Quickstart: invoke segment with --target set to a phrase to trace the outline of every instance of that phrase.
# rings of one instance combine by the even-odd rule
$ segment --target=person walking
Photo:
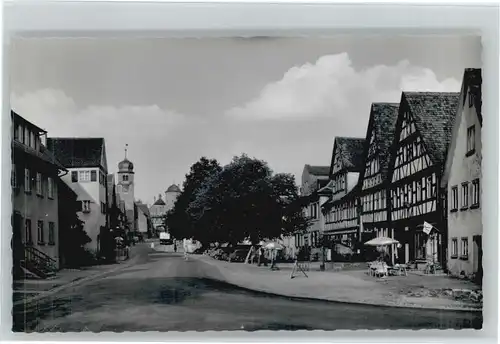
[[[178,243],[174,242],[174,250],[175,254],[177,251],[177,244]]]

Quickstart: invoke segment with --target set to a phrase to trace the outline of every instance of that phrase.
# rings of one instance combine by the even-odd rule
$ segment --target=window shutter
[[[71,178],[72,182],[78,182],[78,172],[76,171],[72,171],[71,174]]]
[[[97,180],[97,175],[96,171],[91,171],[91,181],[94,182]]]

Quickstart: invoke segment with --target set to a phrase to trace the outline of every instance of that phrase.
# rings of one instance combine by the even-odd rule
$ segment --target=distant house
[[[446,190],[439,189],[451,136],[451,131],[456,115],[459,99],[459,93],[403,92],[401,99],[393,144],[391,148],[391,157],[389,169],[390,187],[390,210],[391,232],[389,236],[399,241],[402,247],[398,252],[398,261],[405,263],[412,262],[418,267],[424,267],[431,262],[444,264],[446,259],[445,248],[447,229],[445,218]],[[433,226],[431,234],[424,232],[424,221]]]
[[[84,229],[93,241],[86,246],[97,253],[100,248],[100,238],[107,236],[109,229],[107,222],[108,195],[107,188],[107,164],[105,142],[103,138],[47,138],[47,145],[48,148],[69,172],[69,173],[61,178],[77,195],[80,209],[79,217],[85,222]]]
[[[137,212],[137,230],[140,234],[144,236],[146,235],[150,236],[151,230],[151,220],[149,210],[147,205],[140,202],[136,202]]]
[[[388,214],[388,201],[390,197],[389,188],[390,181],[387,177],[389,171],[390,149],[393,142],[398,114],[399,104],[385,103],[373,103],[371,107],[369,123],[368,125],[364,150],[364,168],[361,173],[360,178],[360,209],[361,213],[362,241],[365,242],[375,237],[387,237],[391,236],[390,226]]]
[[[328,183],[329,175],[329,166],[313,166],[306,164],[303,170],[300,191],[301,196],[308,197],[308,203],[304,210],[305,216],[311,220],[311,224],[308,228],[306,233],[297,233],[294,238],[296,248],[305,246],[312,247],[316,247],[319,241],[323,221],[321,212],[320,211],[320,198],[317,192]],[[285,238],[285,241],[291,244],[290,238]],[[317,253],[318,250],[313,250],[312,254]]]
[[[47,132],[12,111],[11,115],[12,123],[12,139],[11,143],[12,151],[12,168],[11,172],[12,200],[13,249],[15,273],[21,267],[43,277],[51,272],[52,267],[56,270],[59,266],[59,219],[58,184],[59,176],[67,172],[65,168],[42,143],[42,138]]]
[[[365,140],[361,138],[345,137],[336,137],[334,143],[328,183],[321,192],[323,193],[328,189],[330,194],[328,201],[322,204],[322,212],[325,218],[324,233],[330,240],[351,247],[360,239],[359,228],[359,200],[358,195],[360,187],[358,181],[360,172],[364,169],[363,152]]]
[[[165,217],[168,211],[168,207],[162,198],[162,194],[159,194],[158,199],[155,199],[153,205],[149,209],[152,225],[155,232],[165,231]]]
[[[452,275],[460,275],[482,277],[482,256],[481,179],[482,145],[481,140],[482,118],[481,110],[482,100],[482,78],[480,69],[467,69],[464,74],[457,115],[454,122],[451,140],[441,184],[443,188],[447,189],[448,197],[447,213],[448,217],[447,268]]]

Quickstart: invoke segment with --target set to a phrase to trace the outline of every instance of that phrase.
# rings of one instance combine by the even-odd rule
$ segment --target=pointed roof
[[[159,198],[154,202],[153,206],[156,205],[161,206],[166,205],[164,201],[162,200],[161,195],[161,194],[159,194]]]
[[[317,176],[329,176],[329,172],[330,168],[329,166],[314,166],[307,164],[306,163],[305,167],[309,173],[309,174]]]
[[[63,165],[67,168],[96,167],[101,167],[106,170],[105,162],[102,161],[103,156],[105,156],[105,143],[104,138],[47,138],[47,147]]]
[[[177,185],[173,184],[170,186],[169,186],[166,192],[168,193],[169,192],[175,192],[180,193],[181,191],[179,187]]]
[[[469,104],[465,104],[468,94],[472,95],[474,104],[479,123],[482,127],[482,116],[481,112],[482,100],[482,82],[481,69],[466,68],[465,70],[462,83],[462,89],[461,89],[459,106],[454,120],[451,137],[443,173],[441,180],[441,186],[446,188],[452,167],[456,146],[459,139],[459,133],[463,112],[463,108]]]
[[[479,121],[482,127],[482,78],[481,69],[475,68],[467,68],[464,72],[463,80],[462,85],[462,105],[464,105],[466,98],[466,92],[470,92],[473,97],[474,106],[475,106]]]
[[[459,99],[459,93],[437,92],[403,92],[402,99],[408,104],[417,129],[422,136],[424,144],[433,164],[442,165],[445,161],[449,144],[451,137],[453,123],[458,109]]]
[[[141,203],[137,202],[136,203],[137,208],[147,216],[149,216],[150,215],[149,210],[146,204]]]
[[[374,142],[377,147],[377,154],[379,158],[380,169],[384,180],[389,168],[390,152],[390,148],[394,139],[399,108],[399,103],[372,103],[369,122],[365,144],[365,152],[364,158],[367,159],[370,143],[370,135],[372,131],[375,135]]]
[[[331,163],[329,170],[330,176],[333,172],[333,168],[336,149],[339,153],[342,161],[343,168],[352,172],[362,172],[364,165],[363,157],[365,138],[343,137],[335,137]]]

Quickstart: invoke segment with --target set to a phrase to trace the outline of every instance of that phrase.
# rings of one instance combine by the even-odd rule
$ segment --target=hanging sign
[[[431,231],[433,227],[432,225],[425,221],[424,220],[423,228],[423,232],[428,235]]]

